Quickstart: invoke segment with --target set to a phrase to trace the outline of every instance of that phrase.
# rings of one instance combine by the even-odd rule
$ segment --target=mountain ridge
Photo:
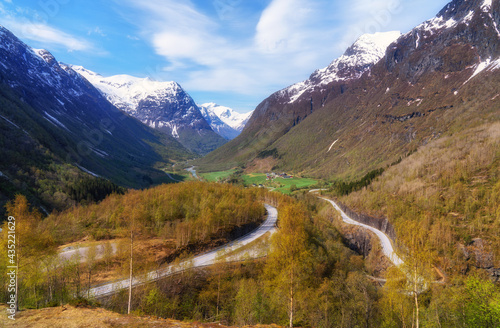
[[[224,139],[214,132],[201,113],[197,105],[188,93],[177,83],[172,81],[168,82],[153,81],[149,78],[139,78],[128,75],[118,75],[106,77],[79,66],[71,67],[91,83],[113,104],[121,110],[136,118],[147,125],[173,137],[190,150],[199,154],[204,154],[215,149],[225,143]]]

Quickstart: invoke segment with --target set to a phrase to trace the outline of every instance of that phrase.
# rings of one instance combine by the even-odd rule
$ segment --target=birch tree
[[[307,275],[306,273],[310,267],[309,263],[311,258],[311,254],[308,245],[308,235],[306,229],[306,225],[307,213],[297,204],[287,204],[280,208],[279,215],[278,232],[273,235],[272,242],[271,251],[268,257],[266,268],[276,295],[286,290],[287,296],[282,298],[287,299],[288,323],[289,327],[293,327],[294,317],[296,306],[296,298],[299,290],[304,284],[304,279]]]
[[[16,298],[16,310],[19,310],[20,288],[24,278],[29,279],[29,270],[33,269],[37,270],[38,266],[36,265],[42,257],[54,251],[54,243],[48,232],[42,229],[40,224],[42,217],[40,213],[36,210],[30,210],[30,205],[27,200],[23,195],[17,195],[15,199],[6,205],[8,215],[15,218],[15,265],[17,268],[15,292]],[[6,235],[8,230],[4,228],[4,235]],[[23,270],[29,267],[31,268],[26,271]],[[7,243],[7,237],[4,242]]]

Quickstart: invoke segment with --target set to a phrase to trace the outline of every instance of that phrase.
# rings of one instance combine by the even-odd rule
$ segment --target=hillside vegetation
[[[248,190],[230,185],[194,182],[172,185],[163,185],[143,191],[132,190],[123,195],[113,194],[98,204],[78,206],[60,213],[55,213],[43,220],[40,213],[32,209],[24,196],[18,195],[7,207],[7,213],[15,218],[16,225],[17,253],[19,260],[19,291],[21,308],[36,308],[68,302],[75,294],[108,277],[118,278],[127,274],[130,242],[127,238],[133,231],[135,250],[139,255],[135,261],[135,269],[137,274],[157,267],[167,261],[172,261],[181,256],[186,257],[191,252],[197,252],[226,243],[258,225],[262,220],[265,210],[262,204],[261,190]],[[81,240],[104,240],[104,257],[97,259],[95,246],[89,247],[86,264],[77,257],[65,262],[56,256],[57,246]],[[2,225],[0,256],[7,260],[8,221]],[[8,279],[5,275],[0,278],[1,299],[6,299]],[[0,261],[1,269],[6,271],[7,261]],[[116,244],[117,251],[113,253],[110,241]]]
[[[389,169],[377,180],[361,191],[353,193],[342,199],[350,206],[358,210],[377,216],[386,216],[394,225],[403,245],[409,241],[404,238],[411,222],[415,222],[418,230],[425,231],[428,246],[437,252],[442,268],[450,273],[467,272],[473,267],[488,269],[500,267],[500,186],[500,122],[484,124],[464,131],[456,131],[440,138],[419,149],[416,153]],[[463,248],[471,246],[469,250]]]
[[[144,190],[130,190],[124,195],[112,195],[98,204],[93,204],[86,206],[79,206],[72,209],[51,215],[44,222],[49,228],[57,242],[61,244],[75,241],[87,235],[92,235],[94,239],[126,237],[130,224],[134,223],[144,234],[165,238],[174,238],[179,244],[183,246],[194,240],[210,238],[211,235],[245,224],[258,222],[264,214],[264,207],[259,201],[258,193],[254,190],[247,190],[227,184],[208,184],[200,182],[189,182],[180,184],[164,185]]]
[[[33,205],[44,209],[46,216],[53,210],[63,210],[75,204],[69,189],[82,178],[92,178],[87,169],[122,186],[140,188],[170,181],[159,168],[176,161],[184,160],[191,156],[181,145],[171,138],[166,138],[130,119],[122,121],[130,124],[129,129],[136,132],[137,138],[142,138],[139,145],[132,146],[133,143],[121,143],[110,147],[123,156],[110,156],[104,159],[93,152],[87,156],[78,147],[78,138],[64,130],[58,130],[31,106],[20,100],[16,94],[3,85],[0,85],[0,128],[3,132],[0,136],[0,152],[2,159],[0,166],[0,223],[5,217],[5,204],[14,198],[17,193],[23,194]]]
[[[135,274],[158,268],[161,261],[154,263],[144,246],[153,238],[170,238],[175,241],[172,246],[181,249],[183,241],[194,243],[207,237],[216,226],[224,230],[235,224],[256,220],[263,214],[262,201],[278,206],[279,215],[278,230],[272,237],[267,258],[236,263],[219,263],[209,268],[195,269],[135,288],[133,292],[132,309],[134,314],[237,325],[266,324],[325,327],[408,327],[415,323],[413,296],[404,276],[393,270],[386,271],[387,282],[384,287],[366,275],[374,272],[364,258],[348,248],[349,243],[339,232],[338,216],[329,204],[306,192],[296,194],[294,198],[260,188],[244,189],[226,184],[191,182],[110,196],[99,204],[83,206],[54,215],[42,221],[38,213],[30,210],[23,196],[8,205],[8,213],[16,217],[18,223],[16,232],[22,247],[18,248],[19,262],[20,305],[22,309],[71,304],[100,304],[117,312],[126,313],[128,296],[126,290],[97,303],[93,300],[73,300],[75,293],[84,291],[96,282],[96,277],[112,270],[123,277],[128,273],[128,246],[116,254],[79,263],[77,259],[63,264],[54,257],[55,245],[77,239],[86,234],[100,238],[100,230],[110,231],[110,237],[127,236],[132,228],[135,233]],[[450,276],[445,284],[431,284],[419,294],[421,327],[494,327],[498,325],[500,297],[499,288],[479,273],[467,276],[462,274]],[[7,281],[0,277],[1,292],[5,294]],[[19,318],[27,320],[36,313],[25,316],[21,313]],[[205,217],[205,211],[221,217]],[[371,265],[377,260],[369,254]],[[2,243],[6,240],[4,228]],[[379,256],[374,246],[375,258]],[[1,262],[4,271],[5,262]]]

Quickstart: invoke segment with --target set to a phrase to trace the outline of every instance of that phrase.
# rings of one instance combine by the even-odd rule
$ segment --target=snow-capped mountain
[[[154,81],[148,78],[139,78],[127,75],[118,75],[106,77],[79,66],[72,66],[72,68],[96,87],[115,106],[133,116],[149,126],[171,135],[187,148],[197,153],[204,154],[213,150],[224,143],[224,139],[215,133],[203,116],[195,102],[185,90],[176,82],[164,82]]]
[[[239,135],[245,126],[253,112],[253,111],[243,114],[239,113],[228,107],[218,105],[214,103],[206,103],[198,106],[202,114],[211,126],[213,130],[226,139],[231,140]]]
[[[289,99],[289,103],[295,102],[302,94],[322,88],[335,81],[345,81],[359,78],[383,57],[387,48],[390,44],[398,39],[402,34],[398,31],[387,32],[371,34],[365,34],[358,38],[356,42],[346,50],[342,56],[335,60],[327,67],[315,71],[308,80],[298,83],[286,88],[281,91],[282,95]]]

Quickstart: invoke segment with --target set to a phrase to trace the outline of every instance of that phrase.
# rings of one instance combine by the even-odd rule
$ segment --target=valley
[[[28,38],[11,21],[24,10],[13,11],[8,0],[0,8],[0,82],[0,272],[0,293],[1,325],[9,327],[65,326],[140,327],[156,326],[321,327],[500,327],[500,2],[496,0],[451,0],[431,18],[406,28],[402,12],[424,6],[409,0],[384,26],[355,37],[335,36],[341,54],[300,82],[294,79],[315,63],[330,37],[345,25],[327,5],[314,0],[307,4],[275,0],[251,5],[235,2],[222,13],[196,0],[184,3],[102,5],[102,11],[124,10],[109,21],[108,29],[92,28],[79,36],[94,43],[72,43],[88,49],[60,52],[60,45],[46,42],[48,50],[33,48],[43,42]],[[122,45],[118,52],[96,50],[105,39],[106,50]],[[140,70],[136,62],[160,65]],[[70,39],[70,34],[59,33],[58,42]],[[368,2],[350,6],[361,12]],[[247,99],[264,94],[253,106]],[[128,6],[138,6],[125,18]],[[390,31],[388,27],[404,27],[404,31]],[[244,16],[228,19],[228,13]]]

